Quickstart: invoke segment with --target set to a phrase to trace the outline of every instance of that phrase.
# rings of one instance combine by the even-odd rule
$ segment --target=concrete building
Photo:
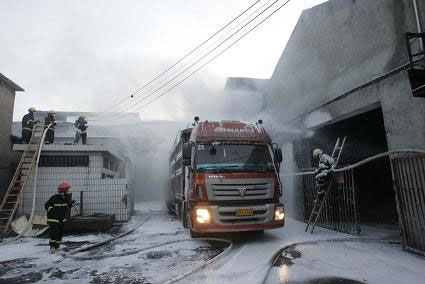
[[[115,214],[115,221],[126,221],[130,219],[134,208],[133,187],[126,178],[126,170],[124,160],[115,153],[108,147],[103,145],[44,145],[40,159],[37,179],[35,215],[46,216],[44,205],[48,198],[57,192],[57,185],[63,182],[69,183],[72,187],[70,191],[77,202],[83,205],[71,211],[72,215],[80,214],[81,208],[83,216],[97,213],[110,214]],[[25,190],[22,194],[19,210],[19,215],[23,214],[30,215],[32,209],[33,197],[34,175],[33,171]],[[22,152],[27,145],[15,144],[13,150]]]
[[[0,72],[0,143],[0,199],[3,195],[3,192],[7,189],[11,176],[12,148],[12,144],[11,137],[13,114],[15,97],[15,93],[19,91],[24,91],[24,89],[19,86],[15,83],[2,74]]]
[[[308,170],[316,165],[311,156],[313,148],[321,148],[331,153],[337,137],[347,136],[347,143],[342,155],[342,164],[351,164],[370,156],[390,150],[407,149],[425,149],[425,101],[423,88],[425,80],[422,43],[425,38],[412,38],[407,45],[407,33],[417,33],[425,30],[425,1],[399,0],[331,0],[303,12],[277,65],[271,78],[267,80],[263,89],[265,104],[262,115],[284,148],[283,172],[290,172]],[[371,223],[383,223],[394,224],[401,230],[405,248],[425,253],[425,221],[419,213],[425,211],[424,192],[425,182],[423,174],[425,167],[424,155],[415,156],[393,156],[375,161],[356,169],[340,179],[340,185],[350,188],[350,203],[342,208],[335,203],[333,207],[343,212],[348,210],[356,226],[348,229],[340,228],[341,224],[348,223],[339,214],[330,212],[328,216],[337,216],[333,228],[352,233],[357,233]],[[312,195],[308,191],[313,185],[313,179],[285,177],[284,199],[289,215],[301,220],[308,219],[311,208]],[[415,190],[406,200],[405,190]],[[416,202],[420,207],[415,208],[408,207]],[[333,199],[339,201],[344,198],[340,196]],[[413,53],[420,53],[416,56],[409,57]]]

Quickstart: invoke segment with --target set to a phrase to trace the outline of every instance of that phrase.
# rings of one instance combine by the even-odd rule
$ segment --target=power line
[[[230,25],[239,18],[256,5],[262,0],[258,0],[255,2],[242,12],[221,28],[193,49],[188,53],[181,58],[176,62],[159,74],[147,83],[134,92],[129,96],[124,98],[110,107],[105,110],[99,114],[105,113],[115,107],[119,105],[126,100],[130,98],[132,98],[139,92],[148,86],[159,78],[170,70],[189,56],[206,43]]]
[[[148,95],[142,98],[137,102],[127,109],[128,110],[132,108],[153,95],[184,73],[199,62],[225,43],[226,42],[242,30],[256,19],[269,9],[276,4],[280,0],[276,0],[247,23],[245,24],[235,32],[228,37],[218,45],[211,50],[182,71],[166,83],[160,87],[156,89]],[[260,22],[260,23],[256,25],[235,42],[225,49],[226,50],[231,46],[232,46],[241,39],[262,23],[272,15],[278,10],[288,3],[291,0],[287,1],[281,6],[271,14]],[[195,73],[207,64],[213,60],[210,60],[199,68],[195,70],[195,72],[188,76],[183,81]],[[224,52],[220,52],[214,59],[219,55],[220,55]]]
[[[202,65],[187,76],[177,83],[150,101],[133,111],[138,111],[143,108],[149,105],[161,97],[168,93],[173,89],[191,77],[200,70],[208,64],[214,60],[226,51],[237,43],[247,35],[267,20],[278,11],[291,1],[292,0],[287,0],[280,6],[276,9],[269,15],[253,27],[234,42],[228,46],[216,55]],[[127,115],[125,114],[119,117],[118,118],[118,119],[122,118]]]
[[[252,13],[243,19],[243,20],[233,27],[223,35],[221,36],[211,44],[207,47],[198,52],[195,52],[198,54],[188,62],[182,65],[170,74],[160,81],[152,86],[150,89],[145,91],[141,93],[141,95],[145,95],[153,91],[156,87],[161,85],[166,82],[179,71],[183,69],[186,66],[192,63],[201,54],[206,51],[214,45],[219,42],[226,36],[229,34],[238,27],[243,24],[246,20],[250,18],[269,3],[273,0],[269,0],[263,4],[259,7]],[[129,109],[133,103],[134,102],[130,101],[128,102],[118,109],[114,113],[110,115],[111,118],[115,116],[120,115],[120,113]]]

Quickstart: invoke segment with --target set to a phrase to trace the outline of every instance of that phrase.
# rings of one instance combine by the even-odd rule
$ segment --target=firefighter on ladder
[[[55,114],[57,113],[53,110],[49,110],[51,111],[48,111],[48,115],[46,116],[45,121],[44,128],[47,128],[51,123],[52,125],[48,128],[45,139],[45,144],[52,144],[54,143],[55,129],[56,122],[55,119]]]
[[[63,228],[69,214],[69,210],[75,202],[75,201],[71,199],[71,195],[69,193],[69,189],[72,187],[67,183],[62,183],[57,187],[58,193],[50,197],[50,198],[45,204],[45,208],[47,211],[47,222],[49,226],[49,231],[50,241],[49,239],[50,252],[52,253],[56,252],[59,248],[63,235]]]
[[[327,190],[328,185],[333,173],[333,167],[336,161],[332,157],[326,154],[320,149],[315,149],[313,152],[313,158],[318,159],[319,161],[318,167],[315,171],[315,175],[316,187],[317,197],[316,201],[323,199],[324,196]]]
[[[30,140],[32,135],[33,128],[35,124],[36,120],[35,122],[34,114],[36,111],[37,110],[33,107],[30,107],[27,114],[23,116],[22,121],[22,143],[25,144],[29,143]]]
[[[74,125],[77,129],[75,137],[74,144],[78,144],[81,136],[83,146],[84,145],[86,145],[87,139],[87,128],[88,128],[87,124],[86,117],[82,115],[80,115],[78,119],[75,121]]]

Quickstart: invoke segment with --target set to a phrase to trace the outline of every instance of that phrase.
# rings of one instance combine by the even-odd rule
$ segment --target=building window
[[[106,169],[117,172],[118,170],[118,163],[116,160],[110,159],[104,157],[103,160],[103,168]]]
[[[40,155],[39,167],[88,167],[89,165],[89,156],[87,155],[42,155],[41,157]]]
[[[103,158],[103,168],[108,169],[109,169],[109,159],[105,158]]]

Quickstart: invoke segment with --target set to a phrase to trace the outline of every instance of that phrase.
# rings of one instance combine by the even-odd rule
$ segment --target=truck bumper
[[[225,206],[195,206],[192,210],[192,230],[199,233],[219,233],[232,232],[255,231],[259,231],[283,227],[285,222],[285,217],[281,220],[275,220],[275,212],[278,207],[283,208],[283,204],[270,204],[251,206],[239,206],[235,207]],[[208,209],[210,216],[210,222],[202,224],[196,221],[196,209]],[[250,216],[244,216],[236,217],[236,210],[240,209],[248,209],[253,210],[254,215]]]

